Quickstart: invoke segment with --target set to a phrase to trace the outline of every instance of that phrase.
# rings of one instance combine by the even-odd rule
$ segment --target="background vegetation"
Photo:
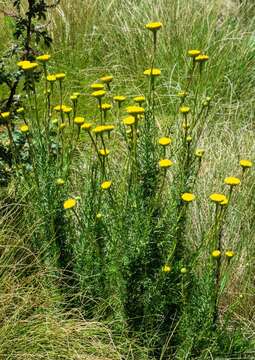
[[[176,192],[170,189],[165,192],[165,211],[146,205],[149,197],[139,186],[132,188],[128,197],[123,164],[128,158],[126,143],[117,132],[109,144],[112,154],[109,173],[113,182],[113,197],[120,208],[116,209],[111,198],[104,194],[102,206],[96,190],[102,180],[101,174],[92,181],[94,163],[86,162],[90,149],[86,135],[71,154],[73,162],[60,173],[39,145],[35,147],[37,175],[40,185],[38,190],[35,177],[29,180],[11,176],[7,185],[1,186],[0,277],[1,328],[0,353],[3,359],[109,359],[193,359],[234,358],[238,356],[249,359],[254,358],[254,238],[255,202],[254,169],[250,169],[241,188],[237,190],[228,209],[221,235],[224,249],[233,249],[236,254],[228,268],[224,263],[219,300],[219,327],[211,330],[212,309],[211,298],[212,291],[210,249],[199,247],[213,221],[213,205],[207,200],[211,193],[224,191],[223,180],[227,175],[240,176],[239,160],[243,158],[254,160],[254,105],[255,9],[252,2],[178,1],[140,1],[63,1],[54,9],[50,9],[46,22],[53,40],[48,68],[50,73],[65,72],[63,102],[71,104],[68,96],[77,91],[82,94],[79,100],[79,113],[89,122],[94,122],[96,100],[90,96],[89,85],[105,74],[113,74],[112,93],[124,95],[130,99],[139,94],[147,95],[148,81],[142,74],[150,65],[152,40],[144,26],[149,21],[161,21],[164,25],[159,34],[156,63],[162,72],[156,88],[156,127],[151,129],[140,128],[139,168],[143,185],[153,184],[158,175],[154,166],[160,157],[160,150],[153,148],[153,140],[166,135],[169,129],[173,142],[172,157],[183,159],[179,149],[181,134],[178,110],[181,102],[176,93],[181,92],[186,81],[190,60],[187,56],[187,49],[199,48],[210,57],[203,75],[203,85],[198,87],[201,103],[207,95],[212,98],[209,113],[205,120],[201,137],[194,134],[198,147],[206,149],[194,186],[184,184],[178,177],[175,183]],[[15,23],[12,15],[14,10],[10,1],[0,1],[2,54],[11,47]],[[189,206],[182,224],[178,223],[178,195],[188,189],[196,194],[197,204]],[[182,253],[167,261],[172,268],[169,274],[161,271],[166,259],[157,244],[166,249],[177,238],[181,238]],[[62,203],[69,196],[76,197],[79,206],[76,215],[72,212],[63,212]],[[91,245],[95,239],[105,241],[107,245],[102,261]],[[38,86],[40,113],[43,117],[43,81]],[[56,177],[65,177],[65,186],[59,190],[55,185]],[[8,145],[7,132],[1,126],[1,145]],[[1,101],[6,98],[7,87],[1,86]],[[184,278],[180,274],[180,268],[185,266],[188,271]],[[96,220],[95,206],[102,214],[102,219]],[[116,113],[111,113],[111,119],[116,125]],[[12,64],[7,64],[12,71],[16,67],[14,59]],[[40,53],[49,51],[40,44]],[[153,122],[153,116],[148,112],[148,119]],[[192,95],[188,105],[194,106]],[[35,137],[39,142],[40,135],[36,132]],[[148,161],[148,154],[156,155]],[[24,0],[21,11],[27,7]],[[21,85],[17,91],[23,95]],[[167,184],[173,181],[169,175]],[[197,168],[192,168],[193,177]],[[55,104],[59,101],[55,93]]]

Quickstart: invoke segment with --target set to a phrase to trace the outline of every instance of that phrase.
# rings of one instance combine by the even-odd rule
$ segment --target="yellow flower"
[[[20,114],[25,112],[25,110],[22,106],[20,109],[19,107],[16,111],[17,114]]]
[[[144,71],[144,75],[153,76],[159,76],[161,74],[161,70],[156,68],[151,68],[153,69],[149,68],[151,69],[147,69]]]
[[[98,154],[104,157],[108,156],[110,152],[108,149],[100,149],[98,152],[100,153]]]
[[[100,83],[94,83],[90,85],[90,88],[94,90],[103,90],[104,88],[104,84]]]
[[[111,187],[112,183],[112,181],[104,181],[101,185],[101,189],[106,190],[107,190]]]
[[[229,250],[225,252],[225,256],[229,259],[230,259],[235,255],[234,251],[230,250]]]
[[[67,125],[66,123],[61,123],[59,126],[59,130],[63,130]]]
[[[81,125],[81,129],[87,130],[87,131],[91,129],[92,125],[92,123],[84,123]]]
[[[135,102],[139,104],[140,104],[145,101],[145,97],[141,95],[142,96],[137,96],[133,98],[134,102]]]
[[[110,110],[112,107],[112,105],[107,103],[103,103],[102,105],[101,103],[101,110],[106,111]],[[100,109],[100,106],[99,107]]]
[[[58,178],[57,180],[56,178],[56,185],[61,186],[63,186],[65,182],[62,178]]]
[[[74,119],[74,123],[78,125],[79,126],[81,126],[85,121],[86,120],[82,117],[75,117]]]
[[[143,107],[135,106],[129,106],[126,108],[126,112],[130,115],[135,115],[144,114],[145,111]]]
[[[196,157],[201,158],[202,158],[203,154],[204,156],[205,150],[204,149],[198,148],[197,150],[196,148],[195,155]]]
[[[221,252],[218,250],[214,250],[214,252],[213,250],[211,254],[213,258],[219,258],[221,256]]]
[[[128,116],[123,119],[123,124],[129,126],[134,125],[136,121],[136,119],[132,116]]]
[[[45,54],[43,55],[38,56],[37,55],[36,60],[44,63],[49,61],[49,60],[51,56],[47,54]]]
[[[180,107],[179,111],[184,114],[186,114],[190,112],[190,108],[187,106],[184,106]]]
[[[183,193],[181,197],[183,201],[187,202],[191,202],[195,200],[195,198],[196,198],[194,194],[190,193]]]
[[[240,180],[239,178],[235,177],[227,177],[224,179],[224,183],[228,185],[233,186],[239,185],[241,181]]]
[[[106,91],[104,90],[99,90],[95,91],[90,95],[96,98],[102,98],[106,93]]]
[[[227,197],[224,197],[226,198],[222,201],[220,203],[221,206],[225,206],[228,205],[228,201],[229,202]]]
[[[195,50],[188,50],[188,56],[192,57],[193,58],[194,58],[200,55],[201,53],[201,51],[199,50],[193,49]]]
[[[161,28],[163,27],[161,26],[163,26],[161,22],[151,22],[147,24],[146,23],[145,28],[150,30],[154,32],[155,32]]]
[[[50,82],[55,82],[57,80],[55,75],[53,74],[47,76],[47,81]]]
[[[180,270],[181,273],[183,274],[187,273],[187,269],[184,267],[183,266]]]
[[[96,215],[96,219],[100,220],[101,219],[103,215],[101,213],[97,213]]]
[[[106,132],[109,132],[113,130],[114,129],[114,125],[105,125],[104,127]]]
[[[112,83],[113,78],[114,77],[110,75],[108,76],[104,76],[99,79],[104,83],[109,84],[111,81]]]
[[[159,162],[159,163],[160,168],[168,168],[172,166],[173,164],[173,162],[171,160],[167,159],[161,159]]]
[[[77,98],[81,96],[81,93],[79,92],[75,92],[71,95],[78,97]]]
[[[64,104],[63,108],[63,112],[67,114],[71,112],[72,111],[72,107],[68,106],[65,106]]]
[[[226,196],[223,194],[218,193],[214,193],[209,196],[210,200],[214,202],[215,203],[221,204],[222,202],[226,200]]]
[[[6,119],[8,119],[10,116],[10,112],[2,112],[4,113],[0,113],[1,118]]]
[[[70,209],[76,206],[76,200],[72,198],[70,198],[66,200],[63,205],[64,209]]]
[[[76,95],[71,95],[70,98],[71,101],[75,102],[78,98],[78,96]]]
[[[178,97],[185,98],[188,94],[189,93],[185,91],[182,91],[178,92],[177,96],[178,94]]]
[[[167,145],[171,144],[172,141],[171,138],[167,137],[161,137],[158,141],[159,144],[163,146],[167,146]]]
[[[192,142],[192,137],[191,136],[187,136],[186,140],[188,143]]]
[[[244,169],[252,167],[252,161],[248,160],[246,160],[242,159],[241,161],[240,159],[240,166]]]
[[[99,134],[105,132],[112,131],[114,129],[114,125],[98,125],[100,126],[96,126],[93,130],[93,131],[95,134]]]
[[[183,122],[182,127],[185,131],[186,130],[190,128],[190,124],[188,123]]]
[[[55,74],[56,79],[60,81],[64,79],[66,75],[64,74],[66,73],[59,73]]]
[[[32,71],[38,67],[38,64],[35,62],[28,62],[30,63],[26,63],[21,66],[22,70],[25,71]]]
[[[114,96],[113,98],[115,101],[120,103],[126,100],[126,97],[124,96],[118,95],[120,96],[116,95],[118,96]]]
[[[210,56],[201,54],[195,57],[195,59],[196,62],[204,62],[208,61],[209,57]]]
[[[56,105],[53,109],[58,112],[63,111],[64,111],[64,110],[66,107],[66,105]]]
[[[58,119],[53,119],[52,118],[51,123],[54,125],[58,124]]]
[[[162,271],[165,272],[166,272],[166,273],[171,271],[171,266],[167,264],[166,264],[162,267]]]
[[[30,64],[30,61],[26,60],[22,61],[19,61],[17,64],[18,66],[22,68],[25,64],[26,65]]]
[[[29,132],[29,127],[25,124],[24,124],[20,126],[20,130],[22,133],[26,133]]]

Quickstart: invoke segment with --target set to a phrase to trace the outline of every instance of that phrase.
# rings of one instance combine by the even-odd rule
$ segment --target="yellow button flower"
[[[186,140],[189,144],[190,143],[192,142],[192,137],[191,136],[187,136]]]
[[[187,97],[188,93],[189,92],[184,91],[180,91],[179,93],[178,91],[178,95],[177,93],[178,97],[183,98]]]
[[[110,110],[112,107],[112,105],[107,103],[103,103],[102,105],[101,103],[101,110],[106,111]],[[99,107],[100,109],[100,106]]]
[[[64,110],[66,107],[66,105],[62,104],[64,105],[56,105],[53,109],[58,112],[63,111],[64,111]]]
[[[60,131],[65,129],[67,126],[67,124],[66,123],[62,123],[59,125],[59,129]]]
[[[55,75],[53,74],[51,74],[47,76],[47,81],[50,82],[55,82],[57,80]]]
[[[66,76],[65,73],[58,73],[56,74],[55,75],[56,79],[60,81],[65,79]]]
[[[234,251],[230,250],[229,250],[225,252],[225,256],[229,259],[233,258],[235,254]]]
[[[188,50],[188,56],[192,57],[193,58],[194,58],[201,54],[201,51],[196,49],[192,50]]]
[[[22,133],[26,133],[29,132],[29,129],[28,125],[24,124],[20,126],[20,130]]]
[[[173,162],[171,160],[167,159],[161,159],[159,162],[159,163],[160,168],[168,168],[172,166],[173,164]]]
[[[183,274],[187,273],[187,268],[183,267],[180,269],[181,274],[182,273]]]
[[[171,270],[171,266],[167,264],[166,264],[162,267],[162,271],[166,273],[170,272]]]
[[[179,111],[184,114],[186,114],[190,112],[190,107],[186,106],[181,106],[183,107],[180,107]]]
[[[66,200],[63,205],[64,209],[70,209],[76,206],[76,200],[72,198],[70,198]]]
[[[97,90],[103,90],[104,88],[104,84],[100,83],[94,83],[90,85],[90,88],[96,91]]]
[[[92,123],[84,123],[81,125],[81,129],[82,129],[87,131],[91,129],[92,125]]]
[[[98,154],[104,157],[108,156],[110,152],[108,149],[100,149],[98,152],[100,153]]]
[[[144,114],[145,111],[143,107],[135,106],[130,106],[126,108],[126,112],[131,115],[135,115]]]
[[[102,98],[106,93],[106,91],[104,90],[99,90],[95,91],[90,95],[96,98]]]
[[[153,76],[159,76],[161,74],[161,70],[156,68],[151,68],[153,69],[149,68],[151,69],[147,69],[144,71],[144,75]]]
[[[55,183],[57,184],[55,185],[62,186],[66,183],[65,182],[62,178],[58,178],[58,180],[57,178]]]
[[[239,178],[235,177],[227,177],[224,179],[224,183],[231,186],[235,186],[240,184],[241,182]]]
[[[117,95],[118,96],[114,96],[113,98],[115,101],[120,103],[126,100],[126,97],[125,96]]]
[[[196,157],[201,158],[202,158],[205,152],[205,150],[200,148],[198,148],[197,150],[196,148],[195,155]]]
[[[4,119],[8,119],[10,116],[10,112],[2,112],[1,114],[0,112],[0,117]]]
[[[215,203],[220,203],[226,200],[226,196],[223,194],[218,193],[214,193],[209,196],[210,200],[214,202]]]
[[[72,107],[68,106],[65,106],[64,104],[63,108],[63,112],[67,114],[71,112],[72,112]]]
[[[167,145],[171,144],[172,141],[171,138],[167,137],[161,137],[158,141],[159,144],[163,146],[167,146]]]
[[[136,121],[135,117],[131,116],[128,116],[123,119],[123,124],[129,126],[134,125]]]
[[[22,68],[25,64],[26,65],[30,64],[30,61],[26,60],[22,61],[19,61],[17,64],[18,66]]]
[[[145,97],[141,95],[142,96],[137,96],[133,98],[134,102],[141,104],[141,103],[145,101]]]
[[[35,62],[30,62],[25,64],[24,64],[21,66],[22,70],[26,72],[27,71],[31,71],[35,70],[38,66],[39,65]]]
[[[201,54],[197,56],[196,55],[195,60],[197,62],[205,62],[209,60],[209,57],[210,56]]]
[[[113,77],[114,76],[109,75],[108,76],[104,76],[99,79],[104,83],[109,84],[111,81],[112,83]]]
[[[37,61],[44,63],[49,61],[51,57],[50,55],[46,54],[38,56],[36,58]]]
[[[111,187],[112,183],[112,181],[104,181],[101,185],[101,189],[106,190],[107,190]]]
[[[196,198],[194,194],[190,193],[183,193],[181,196],[182,200],[185,202],[191,202],[195,200]]]
[[[213,258],[220,258],[221,254],[222,253],[218,250],[214,250],[214,252],[213,250],[211,254]]]
[[[151,31],[155,32],[162,28],[162,26],[163,26],[161,22],[149,22],[151,23],[147,23],[145,26],[145,28]]]
[[[240,166],[244,169],[252,167],[253,163],[252,165],[252,161],[243,159],[241,160],[240,161]]]
[[[79,126],[81,126],[85,121],[84,117],[75,117],[74,119],[74,123],[78,125]]]
[[[16,112],[17,114],[21,114],[25,112],[25,109],[22,107],[21,107],[17,109]]]

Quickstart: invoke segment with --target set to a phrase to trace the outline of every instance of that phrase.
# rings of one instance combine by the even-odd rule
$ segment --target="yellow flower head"
[[[171,160],[167,159],[161,159],[159,162],[160,169],[161,168],[165,168],[165,169],[170,167],[174,164],[173,163]]]
[[[75,117],[74,119],[74,123],[78,125],[79,126],[81,126],[85,121],[86,120],[82,117]]]
[[[149,68],[151,69],[147,69],[144,71],[144,75],[153,76],[159,76],[161,74],[161,70],[156,68],[151,68],[153,69]]]
[[[114,128],[114,125],[105,125],[104,127],[106,132],[112,132],[110,131],[114,130],[115,126]]]
[[[90,87],[91,89],[96,91],[97,90],[103,90],[104,88],[104,84],[100,83],[94,83],[90,85]]]
[[[58,73],[56,74],[55,75],[56,79],[60,81],[65,79],[66,76],[65,73]]]
[[[201,158],[202,158],[205,152],[205,150],[200,148],[198,148],[197,150],[196,148],[195,155],[196,157]]]
[[[81,129],[83,129],[87,131],[91,129],[92,125],[92,123],[84,123],[81,125]]]
[[[143,107],[135,106],[129,106],[126,108],[126,112],[130,115],[137,115],[144,114],[145,111]]]
[[[147,24],[146,23],[145,28],[151,31],[155,32],[162,28],[162,26],[163,26],[161,22],[151,22]]]
[[[17,64],[17,66],[22,68],[25,64],[26,65],[30,64],[30,61],[26,60],[22,61],[19,61]]]
[[[102,105],[101,103],[101,110],[106,111],[110,110],[112,107],[112,105],[107,103],[103,103]],[[99,107],[100,109],[100,106]]]
[[[177,93],[178,97],[183,98],[187,97],[188,93],[189,92],[184,91],[180,91],[179,93],[178,91],[178,95]]]
[[[111,187],[112,183],[112,181],[104,181],[101,185],[101,189],[106,190],[107,190]]]
[[[214,250],[214,252],[213,250],[211,254],[213,258],[220,258],[221,254],[222,253],[218,250]]]
[[[56,179],[56,183],[55,181],[56,185],[61,186],[63,186],[65,182],[62,178],[60,178]]]
[[[182,273],[183,274],[187,273],[187,268],[183,267],[180,269],[181,274]]]
[[[114,98],[115,101],[120,103],[126,100],[126,97],[125,96],[117,95],[118,96],[114,96],[113,100]]]
[[[227,177],[224,179],[224,183],[228,185],[233,186],[239,185],[241,181],[240,180],[239,178],[235,177]]]
[[[246,160],[242,159],[241,161],[240,159],[240,166],[244,169],[252,167],[252,161],[248,160]]]
[[[29,127],[25,124],[24,124],[20,126],[20,130],[22,133],[26,133],[29,132]]]
[[[186,114],[190,112],[190,107],[186,106],[181,106],[183,107],[180,107],[179,111],[184,114]]]
[[[64,209],[70,209],[76,206],[76,200],[72,198],[70,198],[66,200],[63,205]]]
[[[181,197],[184,202],[190,202],[194,201],[196,197],[195,196],[194,194],[190,193],[183,193]]]
[[[67,114],[71,112],[72,112],[72,107],[68,106],[63,106],[62,111],[63,109],[63,112]]]
[[[78,97],[77,98],[81,96],[81,93],[79,92],[75,92],[71,95]]]
[[[161,137],[158,141],[159,144],[163,146],[165,146],[170,145],[172,141],[171,138],[167,137]]]
[[[234,251],[230,250],[229,250],[225,252],[225,256],[229,259],[233,258],[235,254]]]
[[[224,201],[223,199],[220,203],[221,206],[225,206],[228,205],[229,200],[228,199],[225,195]]]
[[[166,264],[162,267],[162,271],[166,273],[170,272],[171,270],[171,266],[167,264]]]
[[[49,61],[51,56],[47,54],[42,55],[38,56],[36,58],[37,61],[44,63]]]
[[[47,76],[47,81],[50,82],[55,82],[57,80],[55,75],[53,74]]]
[[[188,56],[193,57],[191,58],[195,58],[201,54],[201,51],[196,49],[192,50],[188,50]]]
[[[109,84],[111,81],[112,83],[113,77],[114,76],[109,75],[108,76],[104,76],[99,79],[104,83]]]
[[[90,95],[96,98],[102,98],[106,93],[106,91],[104,90],[99,90],[95,91]]]
[[[4,119],[8,119],[10,116],[10,112],[2,112],[1,114],[0,112],[0,117]]]
[[[134,125],[136,121],[135,117],[131,116],[128,116],[123,119],[123,124],[129,126]]]
[[[25,112],[25,109],[22,107],[21,107],[17,109],[16,112],[17,114],[21,114]]]
[[[21,66],[22,70],[25,71],[32,71],[38,67],[38,64],[35,62],[28,62],[30,63],[26,63]]]
[[[100,126],[96,126],[93,130],[93,131],[96,135],[99,134],[106,132],[112,131],[114,129],[114,125],[98,125]]]
[[[73,95],[70,96],[70,100],[74,102],[78,100],[78,96],[73,94]]]
[[[60,131],[66,128],[67,124],[66,123],[62,123],[59,125],[59,129]]]
[[[191,136],[187,136],[186,140],[189,144],[190,143],[192,142],[192,137]]]
[[[143,103],[145,101],[145,97],[143,96],[137,96],[133,98],[134,102],[135,102],[139,104]]]
[[[226,200],[226,196],[223,194],[218,193],[214,193],[209,196],[209,197],[212,202],[220,204],[224,201]]]
[[[100,149],[98,152],[100,153],[98,154],[104,157],[108,156],[110,152],[108,149]]]
[[[56,105],[53,109],[58,112],[63,111],[64,111],[64,110],[66,107],[66,105],[62,104],[64,105]]]
[[[96,215],[96,219],[100,220],[102,217],[103,216],[102,213],[97,213]]]
[[[197,62],[201,62],[199,63],[205,62],[209,60],[209,57],[210,56],[201,54],[197,56],[196,55],[195,60]]]

